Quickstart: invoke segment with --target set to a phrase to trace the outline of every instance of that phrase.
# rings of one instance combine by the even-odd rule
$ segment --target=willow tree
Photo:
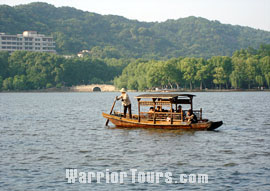
[[[213,80],[214,84],[218,84],[220,86],[225,84],[227,89],[229,87],[230,75],[232,71],[232,62],[230,57],[224,56],[214,56],[208,60],[209,66],[210,67],[208,71],[212,73],[212,75],[214,78]]]
[[[246,75],[246,79],[248,84],[248,89],[250,89],[252,84],[255,83],[256,77],[256,69],[258,64],[258,60],[254,57],[250,57],[246,60],[245,64],[246,63],[245,71]],[[259,77],[256,78],[259,80]]]
[[[216,67],[214,70],[214,76],[213,74],[214,79],[214,81],[213,79],[214,84],[219,85],[219,89],[221,89],[222,85],[224,85],[226,82],[226,75],[224,69],[221,67]]]
[[[264,76],[266,83],[269,89],[270,87],[270,56],[266,56],[260,59],[261,67],[262,75]]]
[[[204,59],[200,58],[202,59],[199,59],[197,64],[196,65],[196,71],[197,71],[195,76],[195,80],[199,81],[200,83],[200,90],[204,89],[203,88],[203,86],[204,80],[208,78],[210,74],[209,71],[209,65],[207,65],[207,63]]]
[[[264,74],[267,85],[270,90],[270,72],[267,72],[269,73]]]
[[[237,57],[233,56],[232,61],[233,66],[233,70],[230,76],[230,80],[232,84],[233,87],[238,88],[243,88],[247,78],[246,76],[245,67],[246,69],[245,59],[242,57]]]
[[[190,86],[190,90],[192,90],[192,84],[195,82],[196,70],[197,59],[195,58],[186,58],[181,61],[181,70],[183,73],[183,79],[187,81],[188,83],[189,81]]]

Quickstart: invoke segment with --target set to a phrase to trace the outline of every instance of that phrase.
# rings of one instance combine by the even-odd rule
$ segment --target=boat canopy
[[[191,105],[191,109],[193,109],[193,107],[192,100],[195,95],[189,94],[141,94],[143,95],[136,96],[139,106],[152,106],[154,107],[158,105],[170,105],[172,110],[172,104],[176,104],[175,105],[177,109],[177,104],[189,104]],[[152,101],[143,101],[140,99],[152,99]]]
[[[174,99],[172,98],[176,99],[180,96],[181,97],[188,97],[192,99],[195,95],[189,94],[143,94],[135,97],[138,99],[144,98],[157,99]]]

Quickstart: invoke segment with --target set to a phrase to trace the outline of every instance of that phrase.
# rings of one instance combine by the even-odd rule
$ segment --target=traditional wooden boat
[[[224,123],[221,121],[214,122],[207,119],[203,119],[202,114],[202,108],[199,110],[193,110],[193,97],[196,95],[188,94],[143,94],[136,97],[138,104],[138,115],[132,115],[132,117],[124,117],[123,113],[115,111],[113,111],[115,100],[110,112],[110,114],[102,113],[103,117],[107,118],[106,126],[110,120],[116,127],[139,128],[147,128],[170,129],[182,129],[205,130],[213,130],[221,126]],[[176,112],[179,105],[183,105],[186,104],[190,105],[190,108],[199,120],[195,123],[190,122],[186,120],[184,115],[187,110],[181,110],[181,112]],[[144,112],[140,110],[142,106],[150,107],[154,108],[153,112]],[[157,107],[167,107],[170,109],[157,112],[156,110]]]

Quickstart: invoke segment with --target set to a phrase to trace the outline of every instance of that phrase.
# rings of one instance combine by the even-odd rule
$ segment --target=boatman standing
[[[124,107],[124,117],[126,117],[127,108],[129,111],[129,117],[132,118],[131,106],[131,102],[127,93],[126,94],[126,90],[123,88],[119,91],[121,92],[121,96],[117,96],[116,99],[119,100],[121,99],[123,107]]]

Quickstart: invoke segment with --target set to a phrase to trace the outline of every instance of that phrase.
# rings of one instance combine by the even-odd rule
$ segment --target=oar
[[[111,115],[114,107],[117,100],[116,98],[113,103],[112,107],[110,111],[110,115]],[[105,124],[105,126],[107,126],[109,122],[109,120],[108,118]]]

